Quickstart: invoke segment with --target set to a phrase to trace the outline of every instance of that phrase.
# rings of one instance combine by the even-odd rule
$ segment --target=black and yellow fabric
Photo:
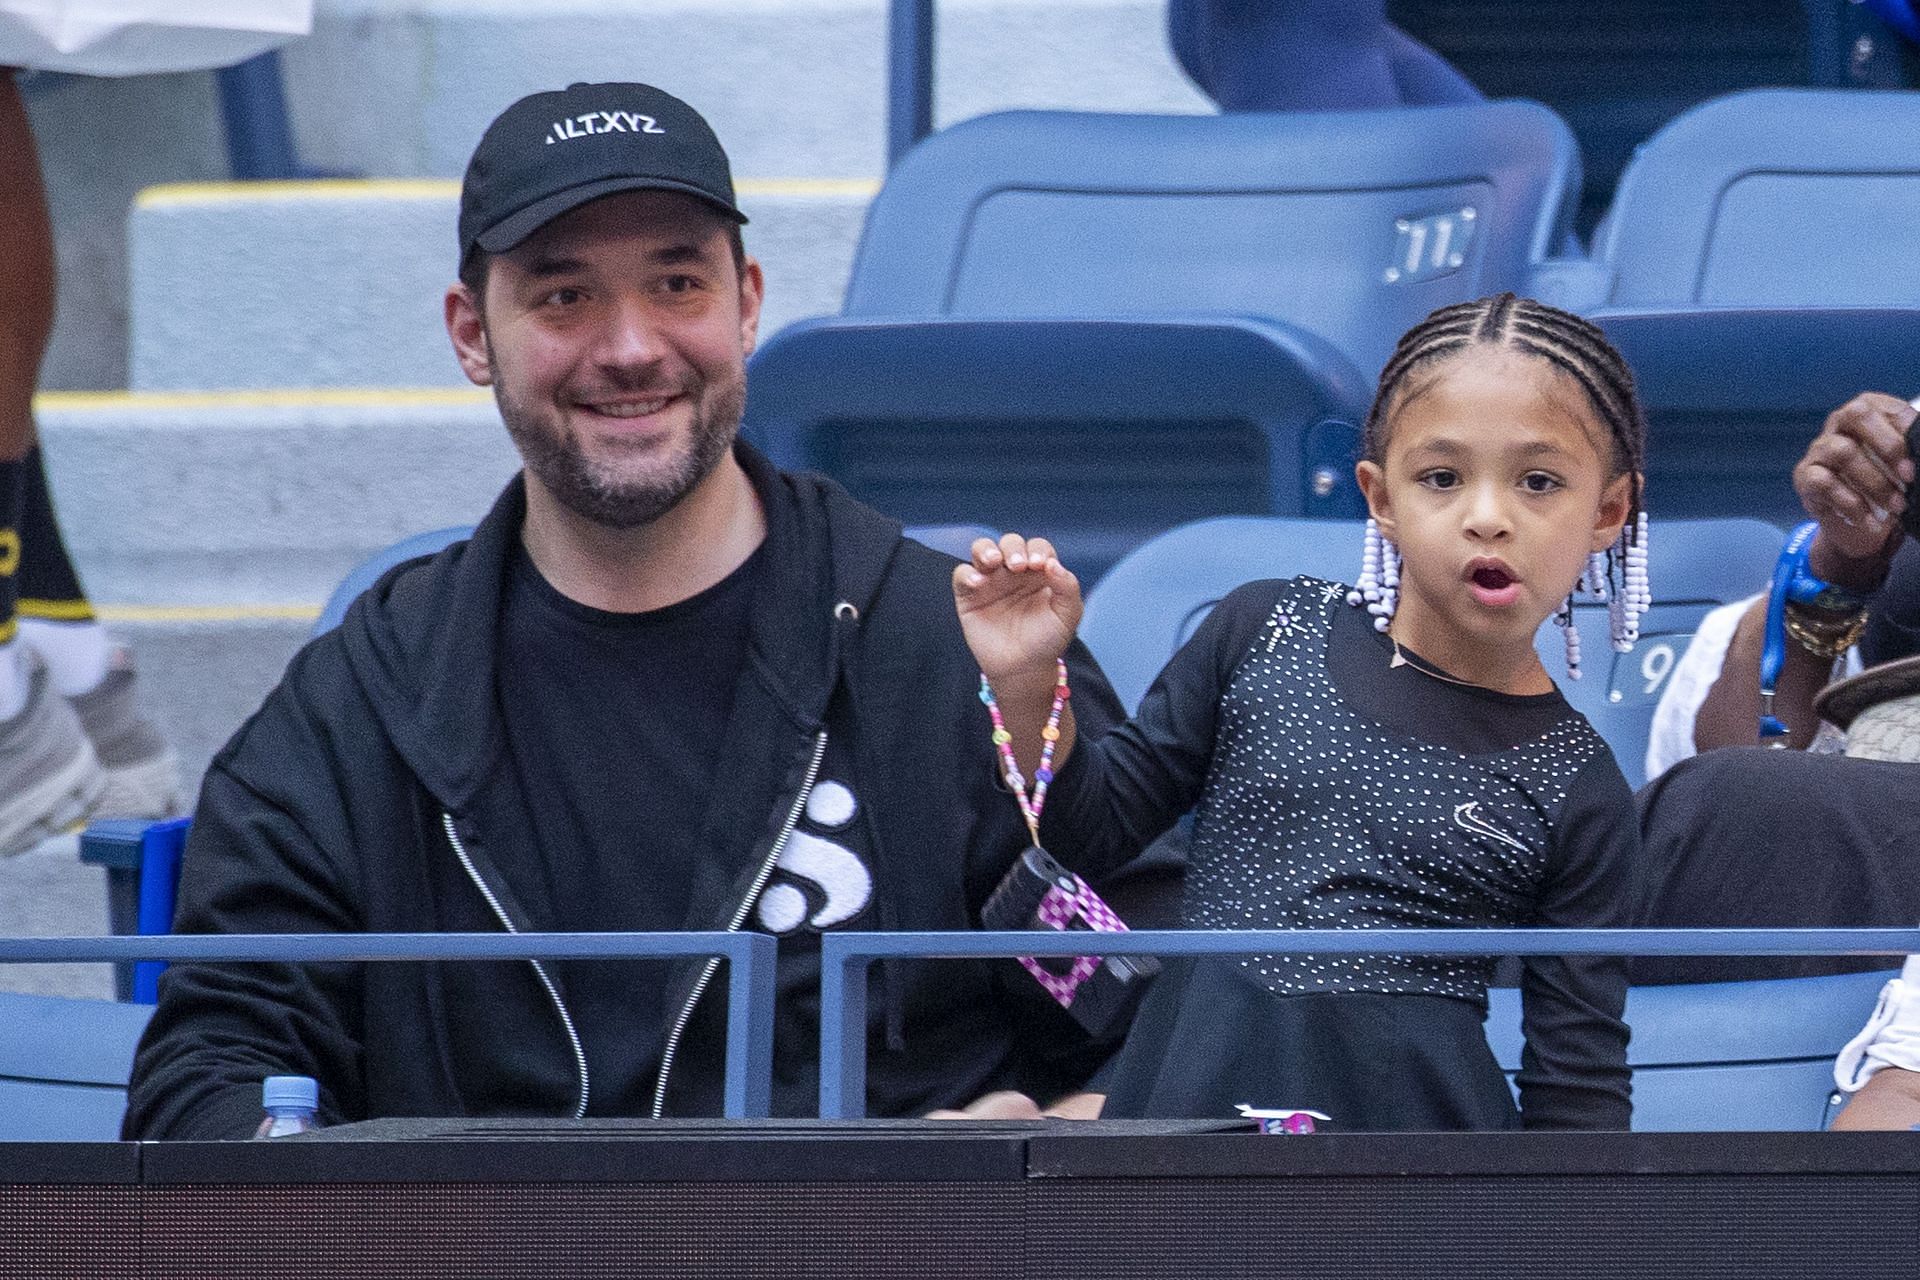
[[[16,597],[18,615],[60,622],[91,622],[96,616],[82,590],[60,532],[46,478],[40,449],[37,444],[21,463],[15,549],[18,564]]]
[[[0,646],[9,643],[17,637],[18,573],[22,557],[22,541],[19,529],[19,514],[23,504],[24,476],[30,464],[25,460],[14,461],[0,460]]]

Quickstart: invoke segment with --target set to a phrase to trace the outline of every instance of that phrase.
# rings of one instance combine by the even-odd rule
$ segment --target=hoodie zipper
[[[577,1103],[572,1114],[573,1119],[584,1118],[588,1109],[590,1088],[587,1062],[582,1042],[573,1021],[545,967],[540,960],[534,959],[529,962],[553,1006],[565,1031],[574,1059],[579,1083]],[[508,915],[497,897],[481,876],[458,835],[451,814],[442,812],[442,824],[450,844],[468,877],[477,888],[506,932],[516,935],[520,932]]]
[[[811,757],[803,780],[777,837],[724,931],[731,934],[739,931],[771,876],[797,824],[820,771],[828,740],[827,732],[823,727],[816,734]],[[678,1048],[695,1007],[709,985],[721,962],[720,957],[711,957],[706,961],[689,995],[676,1017],[664,1046],[650,1113],[652,1119],[662,1119],[667,1085]]]

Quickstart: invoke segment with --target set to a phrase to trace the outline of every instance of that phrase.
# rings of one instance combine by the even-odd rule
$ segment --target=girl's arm
[[[1627,957],[1541,957],[1528,957],[1523,966],[1522,996],[1525,1045],[1519,1079],[1523,1120],[1528,1129],[1628,1129],[1631,1121],[1630,1074],[1626,1060],[1628,1029],[1623,1019]],[[1541,927],[1627,927],[1639,922],[1640,891],[1636,878],[1638,831],[1632,795],[1611,755],[1602,753],[1577,776],[1557,822],[1556,863],[1535,916]]]
[[[1197,801],[1210,763],[1220,696],[1276,601],[1279,585],[1272,582],[1240,588],[1220,604],[1163,671],[1143,700],[1137,717],[1090,741],[1077,741],[1068,711],[1052,764],[1056,773],[1041,820],[1042,843],[1081,874],[1095,875],[1121,864],[1173,825]],[[955,569],[956,602],[969,646],[992,686],[1023,772],[1031,779],[1054,690],[1055,662],[1070,642],[1081,613],[1077,580],[1059,565],[1049,544],[1008,534],[997,542],[978,540],[971,562]]]

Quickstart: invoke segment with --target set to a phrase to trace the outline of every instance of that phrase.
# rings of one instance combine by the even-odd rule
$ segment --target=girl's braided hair
[[[1612,439],[1611,473],[1634,475],[1628,528],[1641,508],[1641,475],[1644,469],[1645,424],[1631,372],[1624,359],[1597,327],[1579,316],[1511,292],[1439,308],[1402,337],[1382,372],[1363,435],[1363,458],[1384,464],[1386,420],[1410,373],[1476,346],[1512,349],[1543,359],[1576,380]]]

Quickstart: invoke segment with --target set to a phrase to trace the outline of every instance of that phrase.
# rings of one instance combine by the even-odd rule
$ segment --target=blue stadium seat
[[[0,1141],[110,1141],[118,1138],[134,1051],[153,1009],[148,1005],[0,992]]]
[[[841,317],[804,323],[776,336],[754,361],[746,429],[784,464],[822,469],[905,521],[975,520],[1052,535],[1089,578],[1141,537],[1184,519],[1219,513],[1359,515],[1350,467],[1372,379],[1401,332],[1437,305],[1523,284],[1565,235],[1580,164],[1569,133],[1553,114],[1531,103],[1503,102],[1368,112],[1255,114],[1224,117],[1011,112],[970,119],[925,140],[895,168],[871,207]]]
[[[1809,1131],[1824,1128],[1837,1108],[1832,1070],[1835,1056],[1866,1022],[1888,973],[1873,972],[1824,977],[1631,988],[1625,1015],[1633,1034],[1627,1055],[1634,1072],[1634,1129],[1640,1131]],[[1487,1035],[1497,1060],[1510,1077],[1518,1069],[1522,1042],[1518,992],[1510,987],[1491,990]]]
[[[1675,119],[1645,144],[1626,171],[1593,251],[1606,282],[1594,305],[1624,308],[1669,305],[1767,307],[1920,306],[1920,276],[1909,268],[1920,256],[1920,222],[1912,214],[1920,202],[1920,92],[1770,89],[1715,98]]]
[[[1646,781],[1645,762],[1655,708],[1669,676],[1707,611],[1763,589],[1784,538],[1777,527],[1755,519],[1660,520],[1656,511],[1649,535],[1649,576],[1655,604],[1642,619],[1640,641],[1630,653],[1616,654],[1610,646],[1607,607],[1591,603],[1575,605],[1575,622],[1581,637],[1583,676],[1579,682],[1564,680],[1564,639],[1555,625],[1543,625],[1536,645],[1569,703],[1587,717],[1609,744],[1628,783],[1637,788]]]
[[[1580,225],[1589,231],[1603,212],[1635,148],[1671,119],[1710,97],[1766,85],[1815,85],[1851,89],[1898,87],[1902,82],[1901,49],[1863,4],[1848,0],[1606,0],[1387,0],[1387,16],[1490,97],[1537,100],[1564,116],[1580,143],[1586,177]]]
[[[1443,59],[1387,20],[1385,0],[1168,0],[1168,41],[1182,69],[1226,112],[1381,108],[1481,101],[1485,96]]]
[[[840,319],[804,322],[778,334],[753,360],[745,433],[781,465],[822,470],[897,519],[920,523],[976,520],[1054,539],[1071,565],[1089,582],[1140,539],[1185,520],[1220,512],[1356,514],[1359,500],[1350,473],[1369,393],[1364,381],[1326,344],[1295,329],[1251,320],[1165,317],[1131,321],[938,319],[919,322]]]
[[[1531,269],[1561,246],[1580,185],[1579,154],[1563,121],[1538,104],[1510,101],[1378,111],[1177,116],[1040,112],[999,112],[963,122],[927,138],[893,171],[871,207],[843,310],[848,317],[923,319],[938,316],[1076,318],[1205,313],[1253,316],[1287,322],[1326,339],[1370,379],[1403,331],[1439,305],[1523,285]]]
[[[1362,527],[1354,522],[1269,518],[1219,518],[1182,526],[1150,540],[1117,564],[1090,594],[1081,633],[1126,706],[1133,709],[1159,670],[1217,602],[1236,586],[1257,579],[1305,574],[1349,583],[1358,568]],[[1582,637],[1583,680],[1564,680],[1563,637],[1551,624],[1543,626],[1536,645],[1571,705],[1586,715],[1609,744],[1630,784],[1644,782],[1644,763],[1654,707],[1668,675],[1702,617],[1714,606],[1745,596],[1762,586],[1782,540],[1777,528],[1755,520],[1655,521],[1650,532],[1649,575],[1656,603],[1643,620],[1641,643],[1629,654],[1613,653],[1604,605],[1580,604],[1574,614]]]
[[[467,538],[472,533],[472,526],[453,526],[414,535],[395,543],[356,566],[332,592],[310,634],[318,636],[338,626],[352,602],[390,569],[408,560],[432,555],[454,542]]]
[[[1633,367],[1649,427],[1647,466],[1649,510],[1662,517],[1754,516],[1788,526],[1805,517],[1791,483],[1791,471],[1831,411],[1865,389],[1907,396],[1920,389],[1920,308],[1784,306],[1768,307],[1677,307],[1605,309],[1591,314]]]
[[[1801,516],[1789,474],[1826,414],[1863,389],[1910,395],[1920,348],[1920,277],[1908,268],[1920,249],[1913,209],[1920,206],[1920,91],[1760,90],[1714,99],[1679,117],[1651,139],[1625,173],[1588,265],[1552,263],[1535,277],[1536,294],[1587,313],[1619,346],[1635,370],[1649,422],[1650,508],[1664,516],[1752,515],[1788,524]]]
[[[1235,588],[1249,581],[1302,574],[1350,583],[1360,564],[1362,526],[1356,522],[1289,518],[1222,517],[1181,525],[1145,542],[1113,567],[1088,596],[1080,633],[1127,709],[1132,711],[1171,656],[1191,635],[1214,605]]]

